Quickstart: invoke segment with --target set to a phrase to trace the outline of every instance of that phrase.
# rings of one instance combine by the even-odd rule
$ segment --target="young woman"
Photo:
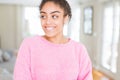
[[[65,0],[42,0],[41,5],[38,7],[40,8],[41,22],[42,27],[45,33],[45,35],[41,36],[37,36],[26,38],[22,43],[19,50],[17,59],[14,71],[14,80],[93,80],[92,77],[92,69],[91,62],[88,55],[85,46],[80,43],[74,41],[69,38],[66,38],[63,34],[63,27],[70,19],[72,15],[71,14],[71,9],[67,1]]]

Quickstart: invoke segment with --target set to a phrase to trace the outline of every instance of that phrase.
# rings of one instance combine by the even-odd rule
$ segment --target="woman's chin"
[[[43,36],[51,38],[56,36],[54,35],[56,34],[46,34]]]

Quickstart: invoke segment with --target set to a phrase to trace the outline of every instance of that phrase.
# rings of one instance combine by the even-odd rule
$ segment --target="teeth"
[[[51,27],[47,27],[46,29],[49,30],[53,30],[55,28]]]

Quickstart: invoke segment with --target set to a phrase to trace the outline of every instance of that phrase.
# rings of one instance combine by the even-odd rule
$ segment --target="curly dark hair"
[[[72,15],[71,10],[71,8],[69,4],[66,0],[42,0],[42,1],[39,7],[39,10],[43,9],[41,8],[46,4],[44,3],[51,2],[52,2],[60,6],[64,11],[64,16],[67,16],[68,15],[71,20]]]

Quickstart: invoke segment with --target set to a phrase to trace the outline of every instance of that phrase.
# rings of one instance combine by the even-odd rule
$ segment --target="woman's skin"
[[[63,27],[64,25],[68,20],[69,19],[68,16],[64,16],[64,10],[58,5],[52,2],[47,2],[42,8],[40,12],[41,16],[41,24],[43,29],[45,33],[45,35],[43,37],[49,41],[56,44],[62,44],[67,43],[69,39],[65,38],[63,34]]]

